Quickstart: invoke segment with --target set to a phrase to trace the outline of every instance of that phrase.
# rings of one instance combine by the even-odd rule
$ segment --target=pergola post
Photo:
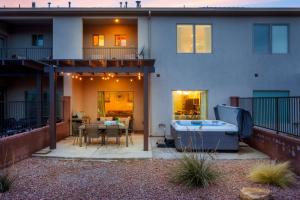
[[[50,99],[49,100],[49,125],[50,143],[50,149],[56,149],[56,79],[57,79],[55,70],[54,66],[50,66],[52,67],[49,67],[49,95]]]
[[[149,74],[148,69],[144,67],[143,71],[144,75],[144,87],[143,85],[144,93],[144,151],[148,151],[148,147],[149,143],[148,141],[149,135]]]
[[[36,108],[37,122],[37,126],[40,126],[42,121],[42,73],[38,72],[36,75]]]

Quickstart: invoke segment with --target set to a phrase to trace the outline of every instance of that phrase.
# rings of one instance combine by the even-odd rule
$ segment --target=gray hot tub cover
[[[240,108],[236,107],[222,105],[218,105],[214,108],[216,120],[220,120],[238,126],[239,131],[238,131],[240,138],[245,139],[245,138],[249,138],[252,134],[253,125],[253,121],[249,112]]]

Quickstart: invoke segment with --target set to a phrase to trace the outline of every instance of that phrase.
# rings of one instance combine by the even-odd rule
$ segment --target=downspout
[[[151,58],[151,10],[149,10],[148,13],[148,58]]]

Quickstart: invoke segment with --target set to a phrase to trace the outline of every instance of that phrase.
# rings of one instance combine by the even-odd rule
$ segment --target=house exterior
[[[283,92],[291,96],[299,96],[300,74],[299,58],[300,54],[300,9],[296,8],[137,8],[0,8],[0,46],[3,66],[14,65],[11,61],[29,60],[38,64],[50,78],[44,76],[43,88],[52,102],[59,96],[70,96],[72,113],[83,111],[94,120],[108,113],[115,112],[121,115],[119,111],[126,106],[122,106],[118,110],[114,110],[125,97],[129,107],[124,112],[131,109],[135,130],[144,130],[146,147],[148,135],[159,136],[163,134],[158,125],[164,123],[169,133],[169,123],[174,119],[214,119],[213,107],[218,104],[229,104],[229,96],[254,96],[258,93],[270,93]],[[24,100],[24,93],[39,88],[34,81],[39,80],[38,76],[23,76],[12,81],[11,76],[17,77],[18,73],[1,72],[0,88],[5,92],[6,101]],[[99,99],[102,94],[107,107],[114,97],[116,101],[111,111],[100,112]],[[50,114],[54,115],[55,106],[50,106],[53,110]]]

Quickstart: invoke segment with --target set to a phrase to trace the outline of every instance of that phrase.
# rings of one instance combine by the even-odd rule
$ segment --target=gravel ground
[[[10,192],[4,193],[0,199],[23,199],[21,200],[30,199],[30,200],[41,199],[129,199],[133,200],[138,199],[220,199],[238,199],[239,190],[244,186],[254,186],[263,187],[252,183],[245,178],[250,168],[260,162],[268,162],[260,160],[242,160],[214,161],[217,168],[221,171],[223,175],[220,181],[216,184],[204,189],[194,188],[189,188],[171,183],[169,181],[169,168],[173,167],[177,161],[171,160],[149,160],[100,162],[98,161],[77,161],[50,159],[30,158],[16,164],[12,172],[16,174],[17,178]],[[281,189],[274,187],[268,187],[272,192],[274,199],[289,199],[293,200],[300,199],[300,178],[292,188],[286,189]]]

